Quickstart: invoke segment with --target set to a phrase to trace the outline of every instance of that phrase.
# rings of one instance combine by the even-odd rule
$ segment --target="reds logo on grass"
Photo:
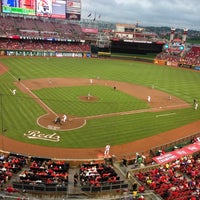
[[[23,135],[30,139],[38,139],[54,142],[59,142],[60,140],[60,136],[55,133],[51,134],[46,134],[39,132],[41,131],[35,130],[31,130],[29,131]]]

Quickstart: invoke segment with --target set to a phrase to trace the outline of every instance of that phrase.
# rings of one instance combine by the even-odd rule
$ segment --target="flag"
[[[96,19],[96,14],[95,12],[93,21],[97,20]]]

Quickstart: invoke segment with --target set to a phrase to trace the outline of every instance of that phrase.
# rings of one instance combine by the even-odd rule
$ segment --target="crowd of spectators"
[[[84,42],[86,34],[82,30],[80,25],[71,23],[63,20],[58,22],[45,19],[41,18],[41,19],[17,17],[5,16],[0,15],[0,50],[25,50],[47,51],[62,52],[60,51],[69,52],[90,52],[90,46],[88,42]]]
[[[57,161],[38,159],[33,159],[30,164],[30,165],[29,169],[27,169],[21,172],[19,175],[20,180],[18,181],[27,184],[32,184],[36,185],[37,184],[56,185],[67,185],[68,183],[68,176],[69,164],[63,161]]]
[[[13,174],[15,174],[19,172],[27,163],[27,158],[23,156],[19,155],[12,155],[14,154],[7,155],[1,154],[0,159],[0,180],[1,188],[12,178]]]
[[[177,63],[178,66],[178,64],[181,60],[181,54],[176,54],[172,53],[174,54],[167,52],[163,52],[159,53],[156,57],[156,59],[161,60],[165,60],[166,64],[168,63],[172,64],[170,63]]]
[[[149,189],[154,190],[158,194],[165,200],[175,200],[173,199],[186,200],[191,199],[195,200],[200,199],[200,155],[195,155],[185,156],[180,159],[178,159],[174,162],[149,170],[142,171],[135,173],[135,177],[144,185]]]
[[[144,167],[146,157],[142,154],[136,153],[135,158],[135,164],[137,163],[139,170],[135,171],[134,175],[140,184],[138,185],[137,189],[133,191],[132,199],[137,200],[145,200],[145,194],[146,190],[152,190],[166,200],[176,200],[174,199],[183,200],[200,200],[200,154],[188,155],[169,163],[158,166],[153,166],[149,168]],[[54,161],[50,159],[40,158],[29,158],[19,155],[11,154],[7,156],[2,154],[0,157],[0,163],[1,183],[3,184],[7,182],[11,179],[13,173],[18,173],[18,183],[22,184],[38,186],[43,185],[52,187],[61,186],[68,187],[69,169],[69,163],[62,161]],[[89,163],[83,163],[79,169],[79,173],[74,175],[74,185],[75,187],[79,182],[81,187],[98,188],[110,185],[120,184],[124,182],[120,175],[116,171],[112,165],[94,161]],[[194,137],[191,142],[194,143],[199,142],[199,137]],[[7,187],[7,191],[18,191],[11,186]],[[123,158],[124,166],[127,166],[127,161]],[[164,153],[163,151],[159,151],[160,155]],[[174,150],[175,152],[177,148],[175,145]]]
[[[25,50],[30,51],[32,50],[45,51],[68,52],[89,52],[90,50],[90,45],[88,44],[78,43],[62,42],[54,41],[36,40],[21,40],[11,39],[7,39],[3,38],[5,39],[0,39],[0,49],[5,50]]]
[[[103,163],[86,163],[81,165],[79,174],[80,180],[80,184],[83,186],[94,186],[98,187],[106,183],[119,183],[120,179],[120,175],[119,177],[118,175],[111,165],[107,165]]]
[[[176,49],[176,51],[173,51],[175,50],[170,48],[168,49],[163,51],[156,56],[156,59],[159,60],[164,60],[167,65],[174,65],[178,66],[182,65],[191,66],[199,66],[200,64],[200,46],[192,46],[188,51],[184,51]]]
[[[38,39],[38,38],[42,39],[53,38],[77,40],[84,39],[81,37],[84,37],[84,33],[81,31],[81,27],[77,24],[71,23],[63,20],[58,22],[47,20],[44,18],[37,19],[33,18],[14,17],[8,16],[1,16],[0,14],[0,35],[9,37],[10,36],[16,35],[32,39]]]
[[[68,188],[69,180],[69,163],[62,161],[54,161],[50,159],[44,158],[39,158],[35,157],[33,158],[25,157],[17,155],[11,155],[6,156],[2,154],[0,157],[0,163],[1,183],[3,189],[3,184],[8,183],[4,191],[11,193],[19,193],[21,189],[27,189],[31,191],[35,188],[41,188],[44,192],[43,187],[51,189],[59,187],[63,187]],[[81,187],[99,187],[103,185],[115,184],[119,184],[123,182],[118,175],[114,169],[112,165],[108,165],[103,162],[95,162],[83,163],[79,169],[79,173],[74,173],[74,187],[80,184]],[[12,185],[12,175],[14,172],[16,174]],[[34,187],[31,190],[29,186]]]
[[[193,66],[193,65],[198,66],[200,66],[200,46],[192,46],[190,50],[188,51],[184,57],[183,61],[182,63],[186,65]]]

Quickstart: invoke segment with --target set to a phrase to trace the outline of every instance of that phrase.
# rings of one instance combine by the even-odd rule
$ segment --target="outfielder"
[[[16,94],[16,89],[11,90],[10,88],[11,93],[14,95]]]

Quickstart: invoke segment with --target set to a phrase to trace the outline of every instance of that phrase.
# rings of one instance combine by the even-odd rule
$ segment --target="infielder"
[[[148,96],[147,99],[148,102],[151,102],[151,96]]]

